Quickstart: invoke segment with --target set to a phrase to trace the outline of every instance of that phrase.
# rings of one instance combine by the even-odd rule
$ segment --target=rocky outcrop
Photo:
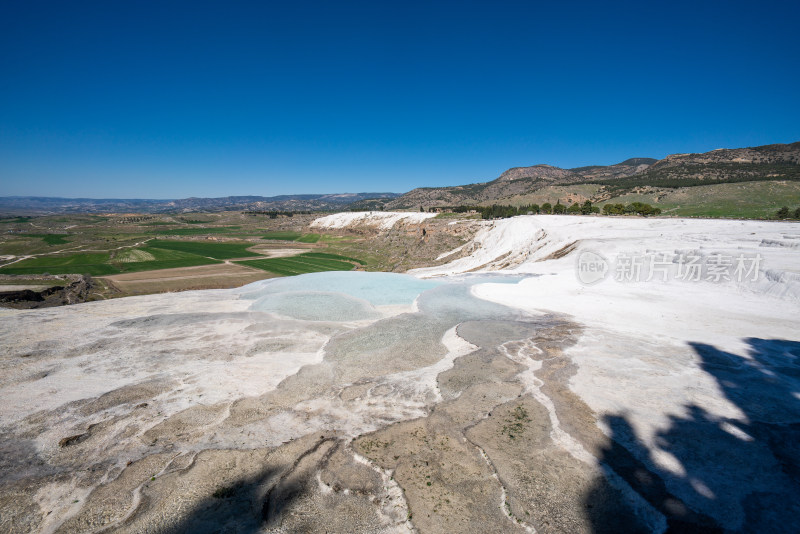
[[[6,291],[0,291],[0,306],[21,309],[28,309],[58,306],[85,302],[88,298],[94,283],[90,276],[80,275],[69,275],[51,276],[44,275],[35,277],[39,280],[56,280],[61,283],[67,282],[63,285],[55,285],[36,291],[29,289]],[[8,280],[19,279],[12,275],[3,275],[3,279]],[[32,276],[25,276],[23,280],[31,280]]]
[[[783,163],[800,164],[800,142],[789,144],[777,144],[735,149],[718,149],[705,153],[676,154],[670,155],[652,165],[652,170],[655,171],[666,168],[692,164],[736,163],[767,164]]]
[[[579,175],[585,180],[603,180],[628,177],[643,172],[659,160],[651,158],[631,158],[618,164],[607,166],[590,166],[570,169],[570,171]]]
[[[541,164],[528,167],[515,167],[508,170],[503,173],[497,178],[496,182],[507,182],[514,181],[525,178],[531,178],[546,181],[557,181],[574,178],[572,171],[559,168],[548,165]]]
[[[526,167],[514,167],[504,172],[496,179],[490,182],[439,188],[421,188],[415,189],[385,204],[388,209],[396,209],[437,206],[473,205],[513,196],[527,194],[549,185],[582,183],[594,180],[602,180],[628,177],[644,171],[656,160],[648,158],[633,158],[621,163],[608,166],[595,166],[566,169],[543,164]]]

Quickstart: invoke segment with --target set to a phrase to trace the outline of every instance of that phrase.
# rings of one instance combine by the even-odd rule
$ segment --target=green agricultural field
[[[28,259],[12,264],[5,268],[0,268],[0,274],[87,274],[98,276],[116,274],[123,272],[135,272],[162,269],[194,266],[220,263],[218,260],[183,252],[153,248],[126,249],[113,257],[108,253],[91,253],[47,256]]]
[[[0,224],[15,223],[19,224],[26,223],[33,219],[32,217],[27,217],[19,216],[21,217],[8,218],[4,218],[0,219]]]
[[[141,249],[127,249],[117,254],[114,258],[115,262],[124,263],[134,263],[151,261],[155,261],[155,256],[148,251]]]
[[[174,219],[162,215],[152,218],[115,216],[110,218],[86,215],[41,216],[33,218],[10,216],[2,219],[4,232],[0,234],[0,254],[17,257],[32,256],[0,268],[0,273],[22,275],[49,274],[87,274],[99,276],[218,264],[230,260],[261,269],[262,275],[252,272],[250,276],[291,275],[324,271],[350,270],[367,263],[374,268],[382,267],[361,244],[361,238],[309,231],[305,224],[313,218],[271,221],[254,220],[237,213],[219,214],[177,214]],[[270,258],[249,248],[259,243],[272,243],[274,248],[309,248],[308,253],[295,257]],[[220,241],[198,237],[211,234],[226,237]],[[254,239],[263,236],[265,240]]]
[[[247,250],[250,244],[165,241],[153,240],[145,246],[102,253],[81,253],[35,257],[12,264],[5,268],[0,268],[1,274],[67,274],[72,273],[76,274],[107,275],[125,272],[133,272],[214,264],[226,259],[250,257],[256,254]]]
[[[367,263],[359,259],[340,255],[330,253],[312,252],[302,254],[303,257],[311,258],[328,259],[340,260],[345,261],[357,263],[363,265]]]
[[[180,221],[189,224],[206,224],[216,222],[212,219],[207,220],[197,219],[190,219],[180,218]]]
[[[296,240],[297,242],[308,243],[316,243],[320,240],[321,236],[320,234],[311,233],[305,234],[300,237]]]
[[[0,274],[19,274],[23,275],[48,273],[53,274],[79,274],[102,275],[114,274],[121,271],[108,263],[110,257],[109,253],[80,253],[65,255],[56,255],[32,258],[15,263],[7,267],[0,268]]]
[[[148,234],[155,235],[177,235],[181,236],[200,235],[230,233],[241,229],[241,226],[228,226],[224,227],[198,228],[182,228],[163,230],[157,230],[149,231]]]
[[[248,260],[236,262],[241,264],[246,265],[277,274],[288,276],[317,272],[332,271],[348,271],[353,269],[354,265],[349,261],[344,261],[334,258],[343,258],[337,255],[329,254],[325,255],[321,254],[316,256],[332,256],[330,257],[314,257],[312,252],[296,256],[277,258],[269,258],[261,260]]]
[[[63,238],[69,237],[69,234],[46,234],[29,233],[25,234],[19,234],[26,237],[33,237],[42,238],[43,241],[49,245],[65,244],[69,242],[69,241]]]
[[[219,263],[219,260],[187,252],[151,247],[144,247],[133,249],[127,249],[115,255],[109,262],[120,272],[136,272],[170,268],[189,267]]]
[[[197,241],[180,241],[154,240],[147,243],[148,249],[154,248],[184,252],[201,256],[222,260],[255,256],[257,253],[246,250],[253,245],[249,243],[224,243]]]
[[[302,232],[288,231],[273,231],[265,234],[261,239],[275,240],[279,240],[294,241],[302,236]]]
[[[269,232],[262,237],[262,239],[275,240],[294,241],[304,243],[316,243],[323,237],[321,234],[311,233],[304,234],[300,232],[292,231],[272,231],[274,232]]]

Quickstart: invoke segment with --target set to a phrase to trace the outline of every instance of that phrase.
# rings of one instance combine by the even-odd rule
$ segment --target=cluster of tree
[[[516,207],[508,205],[494,205],[485,207],[475,206],[458,206],[449,209],[456,213],[463,213],[473,211],[480,213],[483,219],[504,218],[528,214],[574,214],[587,215],[601,213],[601,209],[588,200],[582,203],[576,202],[569,206],[561,204],[559,199],[555,205],[545,201],[542,205],[534,204]],[[636,214],[644,216],[661,214],[661,210],[640,202],[634,202],[627,205],[621,204],[607,204],[603,206],[602,213],[606,215],[617,215]]]
[[[517,207],[508,205],[495,205],[484,207],[480,207],[470,208],[480,213],[482,219],[506,218],[521,215],[540,213],[540,207],[535,204]]]
[[[587,215],[595,213],[600,213],[600,208],[592,205],[591,201],[587,200],[582,204],[576,202],[567,208],[566,209],[566,213],[571,214],[576,214]],[[560,206],[560,202],[557,202],[556,206]]]
[[[778,210],[775,214],[775,218],[780,220],[787,219],[800,219],[800,207],[797,208],[792,212],[786,205]]]
[[[511,217],[516,215],[533,214],[576,214],[587,215],[595,213],[600,213],[600,208],[592,205],[591,201],[588,200],[583,203],[576,202],[569,206],[561,204],[560,200],[554,205],[548,202],[541,205],[534,204],[516,207],[501,205],[493,205],[490,207],[484,207],[468,208],[478,211],[484,219],[500,218]]]
[[[557,200],[555,205],[546,202],[540,206],[534,204],[530,207],[535,208],[535,213],[551,213],[557,215],[562,215],[566,213],[573,215],[590,215],[593,213],[600,213],[600,209],[596,206],[592,206],[592,201],[588,200],[582,204],[580,202],[576,202],[570,206],[563,205],[560,200]]]
[[[655,208],[649,204],[638,202],[634,202],[627,205],[621,204],[605,204],[603,207],[603,214],[608,215],[615,215],[636,214],[644,216],[653,215],[657,215],[661,213],[661,208]]]
[[[279,216],[292,217],[296,214],[311,214],[311,211],[252,211],[245,211],[241,214],[253,216],[262,215],[268,215],[271,219],[275,219]]]

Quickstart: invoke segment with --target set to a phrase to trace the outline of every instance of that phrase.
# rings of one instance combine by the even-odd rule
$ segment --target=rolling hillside
[[[405,209],[422,207],[489,204],[494,203],[519,204],[539,198],[553,198],[553,188],[562,189],[565,199],[578,195],[594,201],[600,201],[634,192],[638,189],[647,186],[669,189],[735,182],[800,181],[800,142],[790,144],[778,144],[736,149],[721,149],[699,154],[674,154],[660,160],[649,158],[631,158],[615,165],[582,167],[571,169],[563,169],[547,165],[510,168],[493,181],[459,186],[415,189],[385,204],[388,209]],[[593,194],[587,195],[570,191],[580,184],[595,184],[602,187],[594,188]],[[747,187],[740,188],[746,200]]]

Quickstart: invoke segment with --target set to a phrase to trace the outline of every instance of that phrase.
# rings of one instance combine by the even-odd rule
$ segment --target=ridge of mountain
[[[454,186],[417,188],[386,203],[386,209],[405,209],[419,207],[473,205],[532,193],[544,187],[556,185],[600,184],[617,191],[645,186],[668,187],[682,187],[718,183],[773,180],[800,180],[800,141],[789,144],[778,144],[732,149],[717,149],[706,153],[674,154],[658,160],[652,158],[634,157],[613,165],[596,165],[566,169],[544,164],[522,167],[512,167],[492,181]]]

